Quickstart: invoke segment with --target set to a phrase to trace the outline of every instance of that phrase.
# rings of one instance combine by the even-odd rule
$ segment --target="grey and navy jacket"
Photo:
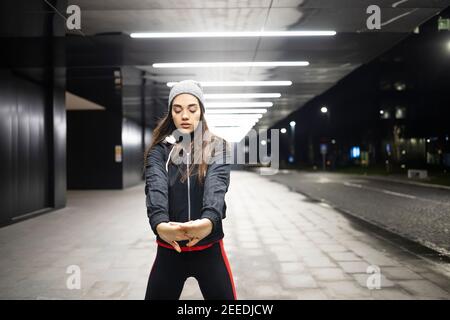
[[[195,245],[200,247],[217,241],[223,238],[222,219],[226,218],[226,208],[225,195],[228,190],[230,179],[230,162],[223,158],[213,158],[208,167],[207,172],[202,184],[199,183],[196,170],[183,182],[179,179],[186,172],[188,160],[192,156],[187,153],[180,155],[184,161],[177,165],[172,161],[170,156],[177,142],[173,136],[169,136],[154,146],[147,155],[145,170],[145,188],[147,213],[151,227],[159,243],[166,243],[159,236],[156,230],[157,225],[162,222],[185,222],[203,218],[207,218],[211,220],[213,228],[210,234]],[[180,247],[185,247],[189,240],[178,241]]]

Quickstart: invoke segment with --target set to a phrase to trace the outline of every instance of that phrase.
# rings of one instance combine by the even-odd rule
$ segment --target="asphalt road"
[[[373,179],[369,177],[339,174],[335,173],[310,173],[282,170],[278,174],[265,177],[284,184],[296,191],[315,199],[324,201],[335,207],[416,242],[450,256],[450,190],[445,190],[384,180]]]

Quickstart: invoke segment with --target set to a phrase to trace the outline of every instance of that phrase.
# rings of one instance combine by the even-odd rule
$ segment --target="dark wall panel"
[[[60,69],[58,75],[55,75],[55,78],[60,80],[55,83],[55,89],[53,92],[53,102],[52,127],[53,137],[52,142],[53,172],[52,176],[53,180],[52,182],[53,186],[52,190],[53,194],[53,208],[60,208],[65,207],[66,203],[67,180],[66,163],[66,153],[67,133],[65,99],[65,69]]]
[[[16,97],[14,91],[14,86],[11,75],[5,70],[0,70],[0,78],[3,79],[0,83],[0,177],[2,181],[0,184],[0,221],[3,222],[9,220],[12,215],[14,203],[13,198],[15,194],[14,190],[16,189],[15,184],[14,166],[15,162],[13,161],[16,147],[15,140],[17,128],[16,124],[17,120],[17,110]]]
[[[16,221],[24,215],[29,216],[43,209],[64,207],[66,202],[65,148],[66,140],[65,121],[65,49],[63,40],[65,35],[65,22],[53,9],[64,12],[67,7],[67,0],[34,1],[24,0],[5,0],[0,2],[0,20],[2,40],[2,49],[0,53],[0,177],[0,225]]]
[[[17,91],[17,130],[17,165],[16,169],[17,175],[17,187],[16,191],[17,201],[17,210],[15,210],[15,215],[23,214],[41,209],[49,206],[48,199],[48,162],[47,151],[48,145],[46,139],[44,92],[43,88],[33,83],[16,78],[15,80]]]
[[[44,89],[39,85],[14,75],[10,71],[2,70],[1,75],[0,88],[0,97],[1,113],[0,122],[1,134],[0,141],[2,176],[0,199],[0,215],[1,223],[6,223],[12,218],[45,208],[51,205],[48,198],[48,152],[46,140],[47,136],[45,121],[45,108]]]

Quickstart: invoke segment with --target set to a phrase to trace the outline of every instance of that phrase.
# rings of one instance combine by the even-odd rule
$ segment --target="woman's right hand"
[[[181,249],[177,241],[186,240],[190,240],[186,235],[179,223],[173,222],[163,222],[158,224],[156,229],[158,234],[164,241],[173,246],[176,251],[180,253]]]

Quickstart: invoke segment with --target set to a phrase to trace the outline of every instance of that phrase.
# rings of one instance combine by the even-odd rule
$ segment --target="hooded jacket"
[[[222,156],[213,156],[207,170],[203,183],[199,183],[195,170],[183,183],[180,178],[185,174],[190,156],[187,152],[179,156],[184,158],[179,165],[172,162],[170,156],[177,142],[173,136],[169,136],[154,146],[147,155],[145,171],[145,188],[147,212],[150,225],[159,242],[166,243],[159,236],[156,230],[158,224],[164,222],[187,222],[191,220],[206,218],[210,219],[213,225],[211,233],[206,237],[198,242],[194,247],[198,247],[213,243],[223,238],[222,219],[226,218],[226,208],[225,195],[228,190],[230,179],[230,162]],[[180,247],[186,247],[188,240],[178,241]]]

